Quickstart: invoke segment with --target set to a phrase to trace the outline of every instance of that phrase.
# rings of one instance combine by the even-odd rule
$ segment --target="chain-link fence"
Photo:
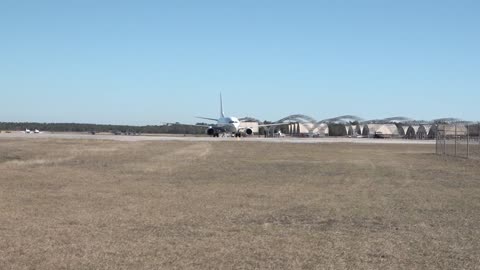
[[[442,155],[446,155],[467,158],[473,158],[480,159],[480,123],[475,124],[442,124],[437,126],[436,139],[436,153]]]

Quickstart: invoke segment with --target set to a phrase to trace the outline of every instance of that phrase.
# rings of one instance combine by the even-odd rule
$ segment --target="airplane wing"
[[[209,120],[217,122],[218,120],[218,119],[203,117],[197,117],[199,116],[195,117],[201,119]]]
[[[272,123],[270,124],[258,124],[258,127],[265,127],[276,126],[287,125],[290,123]],[[242,121],[240,122],[244,122],[246,121]]]
[[[173,123],[164,123],[167,125],[172,126],[176,125],[185,126],[202,127],[208,128],[212,126],[210,125],[203,125],[193,124],[189,124]]]
[[[274,123],[272,124],[259,124],[258,127],[266,127],[275,126],[288,125],[288,123]]]

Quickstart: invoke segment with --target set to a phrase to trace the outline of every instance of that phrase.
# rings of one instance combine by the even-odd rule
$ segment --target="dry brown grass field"
[[[0,269],[478,269],[480,265],[480,161],[440,157],[433,154],[434,146],[422,145],[301,144],[245,142],[128,142],[88,140],[30,139],[1,139],[0,147]]]

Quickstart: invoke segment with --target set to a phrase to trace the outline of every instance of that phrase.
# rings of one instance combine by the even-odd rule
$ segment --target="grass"
[[[478,161],[433,156],[434,146],[410,145],[302,144],[276,144],[235,141],[229,142],[126,142],[75,140],[41,140],[1,139],[0,147],[0,269],[282,269],[476,269],[480,264],[480,166]]]

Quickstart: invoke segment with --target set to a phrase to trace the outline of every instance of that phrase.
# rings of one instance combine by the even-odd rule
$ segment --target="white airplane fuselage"
[[[238,118],[234,117],[222,117],[218,119],[217,123],[217,127],[225,130],[225,132],[238,133],[240,125],[240,122]]]

